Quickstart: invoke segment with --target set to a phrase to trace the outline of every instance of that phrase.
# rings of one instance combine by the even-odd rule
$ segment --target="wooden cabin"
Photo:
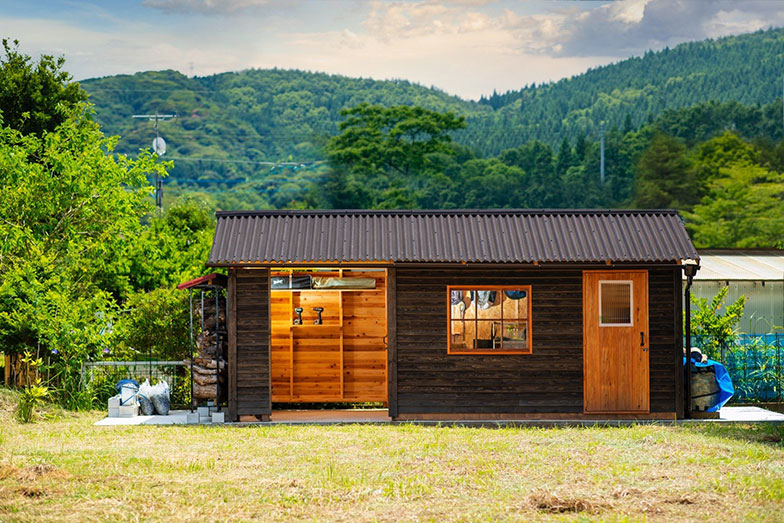
[[[312,403],[381,403],[395,420],[517,419],[671,419],[684,416],[681,271],[683,259],[699,259],[678,215],[670,210],[506,210],[363,211],[357,210],[220,212],[208,266],[229,268],[229,418],[233,420],[269,420],[273,405]]]

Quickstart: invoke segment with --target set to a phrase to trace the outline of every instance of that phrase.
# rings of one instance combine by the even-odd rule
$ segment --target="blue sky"
[[[22,1],[0,0],[0,36],[19,39],[22,52],[35,56],[44,53],[66,56],[68,70],[78,79],[148,70],[175,69],[191,76],[251,68],[293,68],[381,79],[403,78],[468,98],[570,76],[595,66],[686,41],[717,37],[784,25],[784,2],[765,0],[625,0],[611,1],[509,0],[192,0]]]

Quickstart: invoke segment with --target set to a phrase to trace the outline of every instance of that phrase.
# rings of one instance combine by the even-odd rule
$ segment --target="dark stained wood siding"
[[[650,383],[650,404],[651,412],[677,412],[677,398],[680,394],[678,387],[678,358],[673,356],[676,346],[681,347],[682,343],[679,339],[681,330],[681,315],[676,313],[676,304],[681,302],[673,284],[673,274],[676,270],[680,279],[680,268],[676,269],[658,269],[649,271],[649,299]]]
[[[399,414],[464,413],[583,413],[582,308],[582,270],[578,268],[544,269],[400,268],[396,268],[396,325],[397,405]],[[447,330],[446,285],[532,285],[532,325],[533,355],[446,355]],[[652,269],[649,274],[650,311],[650,346],[651,412],[675,412],[677,366],[673,362],[673,345],[676,341],[675,295],[673,283],[674,268]]]
[[[265,269],[237,270],[236,275],[236,400],[238,416],[256,415],[260,416],[269,415],[271,411],[270,390],[270,354],[269,350],[270,334],[269,305],[269,271]]]

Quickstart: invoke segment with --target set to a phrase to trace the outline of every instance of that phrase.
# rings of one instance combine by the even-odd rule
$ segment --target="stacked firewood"
[[[225,299],[221,296],[219,300],[219,309],[216,315],[215,299],[205,300],[203,308],[203,322],[202,318],[202,306],[200,302],[194,303],[194,326],[204,326],[195,341],[196,349],[198,353],[193,359],[193,394],[195,400],[216,399],[217,386],[216,385],[220,378],[221,396],[226,397],[226,374],[227,370],[225,356],[227,352],[228,341],[226,323]],[[219,334],[220,340],[220,347],[215,342]],[[220,372],[216,374],[216,368],[219,364]],[[190,364],[190,360],[185,363]]]

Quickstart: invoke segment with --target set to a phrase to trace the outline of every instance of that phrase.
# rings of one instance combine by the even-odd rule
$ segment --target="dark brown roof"
[[[296,263],[338,263],[455,262],[478,263],[613,262],[672,262],[698,256],[677,213],[672,210],[465,210],[397,211],[331,210],[327,211],[263,211],[217,212],[217,228],[208,266]]]

